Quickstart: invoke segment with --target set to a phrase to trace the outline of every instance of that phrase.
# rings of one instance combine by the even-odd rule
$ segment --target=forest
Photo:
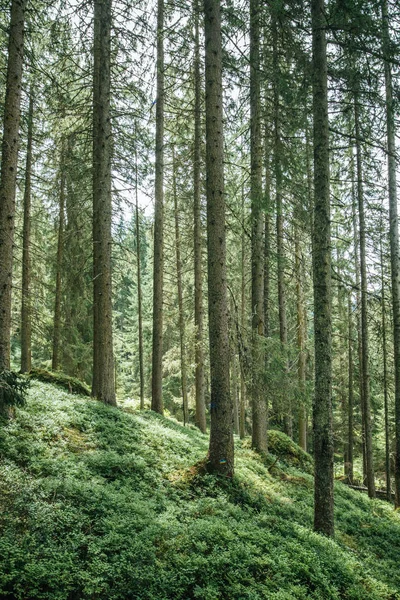
[[[9,599],[94,599],[181,600],[400,599],[400,261],[397,184],[400,119],[400,6],[397,0],[149,0],[44,0],[0,0],[0,596]]]

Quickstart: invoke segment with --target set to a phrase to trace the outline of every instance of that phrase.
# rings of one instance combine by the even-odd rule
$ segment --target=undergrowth
[[[33,381],[26,406],[16,410],[16,418],[0,430],[0,597],[11,599],[182,600],[192,599],[215,600],[301,599],[400,600],[400,518],[386,502],[372,501],[338,483],[335,496],[336,535],[333,541],[312,532],[313,483],[308,460],[291,441],[286,455],[287,441],[277,433],[273,460],[267,465],[246,444],[236,440],[236,475],[232,482],[201,474],[195,466],[207,453],[207,437],[192,428],[184,428],[176,422],[152,413],[116,409],[67,393],[54,386]]]

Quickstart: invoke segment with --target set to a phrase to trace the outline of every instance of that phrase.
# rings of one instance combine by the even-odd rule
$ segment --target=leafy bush
[[[29,377],[45,383],[50,383],[61,386],[61,387],[74,394],[79,394],[85,396],[90,396],[91,392],[88,386],[84,382],[60,372],[53,372],[41,369],[32,369],[29,373]]]

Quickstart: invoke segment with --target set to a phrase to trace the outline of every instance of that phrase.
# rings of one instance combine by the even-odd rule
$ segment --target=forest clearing
[[[400,61],[400,7],[397,0],[202,0],[90,0],[0,0],[0,596],[9,599],[191,599],[400,599],[400,310],[400,262],[398,209]]]

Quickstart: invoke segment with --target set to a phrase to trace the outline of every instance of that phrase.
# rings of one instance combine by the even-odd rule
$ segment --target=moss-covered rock
[[[269,430],[268,435],[268,444],[269,452],[274,455],[280,460],[291,466],[297,467],[308,473],[313,473],[313,458],[306,452],[288,436],[279,430]]]
[[[84,382],[60,372],[53,372],[42,369],[33,368],[29,373],[29,378],[47,383],[51,383],[59,386],[74,394],[78,394],[86,396],[90,396],[91,394],[89,387]]]

